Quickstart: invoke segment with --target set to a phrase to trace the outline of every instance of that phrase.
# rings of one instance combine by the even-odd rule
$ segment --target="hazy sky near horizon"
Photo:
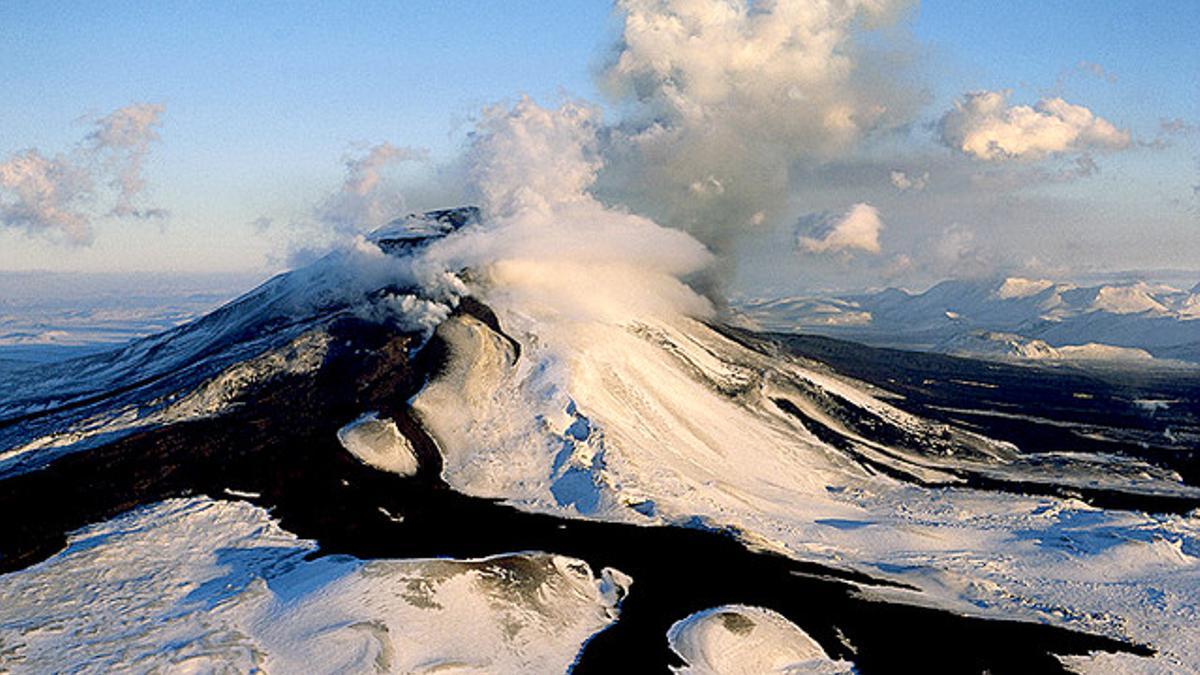
[[[958,2],[935,0],[847,22],[798,9],[790,15],[809,23],[759,66],[762,76],[718,62],[699,63],[768,23],[755,14],[775,14],[771,29],[787,28],[784,10],[761,1],[739,16],[725,0],[632,0],[618,9],[603,0],[521,4],[508,1],[366,2],[343,6],[312,3],[44,3],[12,0],[0,9],[0,270],[105,271],[266,271],[279,268],[328,219],[366,213],[355,195],[392,190],[371,209],[425,209],[463,198],[455,162],[481,109],[526,95],[549,107],[568,96],[599,104],[610,124],[656,116],[684,128],[692,119],[671,93],[687,98],[736,139],[740,125],[777,120],[791,131],[764,141],[794,149],[778,156],[784,181],[771,187],[780,204],[751,209],[753,223],[712,241],[732,260],[737,288],[770,294],[808,287],[857,287],[1003,272],[1053,276],[1156,267],[1200,271],[1200,56],[1193,34],[1200,17],[1198,2]],[[656,20],[702,10],[722,19],[721,30],[692,28],[701,50],[637,42],[626,11]],[[740,212],[717,204],[749,181],[708,168],[693,177],[670,173],[688,200],[737,219]],[[645,192],[630,195],[629,207],[662,219],[696,220],[688,209],[660,209]],[[840,41],[822,63],[799,40],[831,35]],[[777,118],[739,114],[734,108],[781,101]],[[614,78],[629,89],[656,87],[645,100],[615,94]],[[823,148],[822,123],[829,134],[853,127],[846,140]],[[623,200],[629,189],[614,178],[605,197]],[[617,53],[630,57],[631,71],[613,74]],[[818,125],[788,126],[816,110]],[[656,81],[654,69],[666,58],[672,69]],[[871,105],[873,87],[892,90]],[[696,85],[709,76],[721,93]],[[750,161],[749,175],[773,168]]]

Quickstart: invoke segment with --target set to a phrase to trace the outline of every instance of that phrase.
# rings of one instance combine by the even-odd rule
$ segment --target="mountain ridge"
[[[894,288],[868,293],[751,300],[737,302],[736,309],[757,325],[769,330],[820,333],[879,345],[952,353],[957,350],[981,356],[996,356],[993,349],[970,350],[971,336],[985,333],[1010,334],[1025,342],[1039,340],[1053,348],[1083,354],[1085,345],[1108,347],[1118,357],[1124,349],[1145,351],[1157,359],[1168,359],[1200,363],[1200,284],[1190,291],[1140,281],[1089,286],[1013,277],[966,280],[945,280],[918,294]]]

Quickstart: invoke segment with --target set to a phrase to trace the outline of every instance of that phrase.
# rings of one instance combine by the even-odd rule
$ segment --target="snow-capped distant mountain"
[[[954,337],[939,345],[938,351],[953,354],[963,354],[989,358],[1028,360],[1052,362],[1116,362],[1120,363],[1149,362],[1154,358],[1150,353],[1142,349],[1123,347],[1092,343],[1054,347],[1043,340],[1027,338],[1012,333],[977,331]]]
[[[784,332],[809,332],[853,339],[876,345],[978,355],[1063,360],[1094,360],[1140,358],[1142,351],[1156,358],[1200,362],[1200,283],[1189,292],[1165,285],[1134,282],[1083,287],[1049,280],[1010,277],[1002,279],[944,281],[919,294],[891,288],[879,292],[835,297],[810,297],[746,301],[736,308],[762,329]]]

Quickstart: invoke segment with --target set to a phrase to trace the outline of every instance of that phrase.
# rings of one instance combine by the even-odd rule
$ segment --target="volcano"
[[[205,317],[107,353],[4,373],[0,409],[0,664],[14,672],[148,670],[307,672],[766,672],[1065,672],[1078,669],[1180,669],[1200,665],[1200,486],[1200,381],[1158,370],[1132,378],[873,348],[835,339],[756,332],[727,323],[680,280],[688,270],[644,263],[654,252],[624,251],[617,263],[596,253],[585,232],[533,245],[467,207],[405,217],[306,267],[283,274]],[[482,262],[479,241],[501,252]]]

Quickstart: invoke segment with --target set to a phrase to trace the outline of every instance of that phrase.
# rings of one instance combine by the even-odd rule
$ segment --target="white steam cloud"
[[[568,101],[556,110],[544,109],[525,97],[509,111],[499,106],[487,109],[472,136],[469,176],[483,209],[493,217],[509,217],[524,212],[549,213],[562,205],[594,203],[587,191],[595,180],[602,163],[597,151],[598,110],[584,104]]]
[[[348,153],[343,159],[345,174],[339,186],[315,204],[310,212],[298,218],[282,221],[266,216],[257,217],[249,225],[257,234],[264,235],[282,225],[277,235],[282,237],[283,253],[275,260],[293,268],[308,265],[333,251],[366,246],[362,235],[405,215],[408,206],[395,177],[389,172],[405,162],[423,162],[428,160],[428,151],[420,148],[395,146],[387,141],[373,145],[363,147],[356,153]]]
[[[974,158],[992,161],[1019,159],[1037,160],[1067,153],[1085,153],[1092,150],[1119,150],[1130,146],[1131,138],[1127,131],[1117,129],[1112,123],[1094,114],[1086,107],[1070,104],[1060,98],[1043,99],[1032,107],[1023,105],[1009,106],[1009,91],[981,91],[968,94],[943,116],[940,123],[941,140],[948,146]]]
[[[622,37],[600,79],[605,91],[625,105],[626,120],[605,132],[604,152],[608,167],[597,184],[602,196],[691,231],[720,249],[731,232],[781,216],[795,169],[814,166],[840,155],[874,132],[909,122],[917,104],[893,60],[858,47],[855,38],[861,30],[891,22],[911,3],[887,0],[784,0],[749,2],[742,0],[618,0],[617,6],[624,19]]]
[[[460,298],[470,294],[497,310],[508,330],[537,327],[540,345],[568,352],[573,340],[553,327],[585,325],[624,325],[648,318],[712,316],[713,306],[682,281],[713,262],[708,250],[689,234],[602,204],[589,191],[603,164],[595,152],[601,123],[598,110],[571,101],[549,110],[525,98],[510,108],[487,108],[471,137],[464,164],[483,212],[481,219],[407,256],[388,255],[363,234],[338,238],[329,252],[287,277],[305,307],[355,304],[355,316],[428,334],[448,318]],[[338,195],[368,196],[381,184],[372,173],[386,162],[407,159],[413,154],[393,150],[371,151],[360,161],[348,162],[349,176]]]
[[[799,235],[797,239],[799,248],[803,251],[811,253],[830,253],[837,252],[846,253],[856,250],[878,255],[881,251],[879,235],[884,226],[877,209],[865,203],[854,204],[848,212],[839,218],[832,218],[828,216],[811,216],[801,220],[801,225],[808,233]]]
[[[34,148],[19,152],[0,164],[0,226],[21,229],[29,233],[55,236],[73,244],[87,244],[93,240],[93,221],[102,217],[129,218],[165,217],[166,211],[157,208],[139,207],[138,203],[146,188],[141,170],[152,143],[158,139],[157,131],[164,108],[156,104],[135,104],[115,111],[95,123],[95,128],[68,154],[49,157]]]
[[[595,151],[601,126],[597,110],[571,101],[551,111],[525,98],[510,109],[488,109],[473,136],[468,158],[474,191],[481,197],[485,223],[433,244],[424,259],[433,278],[443,278],[446,272],[469,268],[474,271],[475,292],[499,311],[520,306],[521,311],[577,321],[625,322],[643,315],[682,314],[704,317],[712,312],[711,304],[680,280],[704,269],[713,259],[705,247],[683,231],[661,227],[649,219],[603,205],[589,191],[602,163]]]
[[[484,217],[408,256],[389,255],[361,234],[333,241],[332,250],[286,278],[299,289],[306,306],[330,306],[359,300],[356,316],[428,333],[447,318],[461,297],[469,294],[484,301],[502,316],[508,331],[536,325],[541,346],[557,344],[553,326],[605,325],[622,326],[650,317],[708,317],[714,312],[710,303],[682,280],[705,269],[713,259],[706,247],[683,231],[659,226],[647,218],[602,205],[589,191],[602,164],[596,152],[601,121],[597,109],[572,101],[548,110],[525,98],[511,108],[494,107],[483,112],[464,159],[473,192],[480,200]],[[410,158],[411,153],[372,150],[360,161],[348,161],[349,175],[339,194],[368,196],[382,185],[373,174],[384,162]],[[572,341],[562,338],[563,355]]]

